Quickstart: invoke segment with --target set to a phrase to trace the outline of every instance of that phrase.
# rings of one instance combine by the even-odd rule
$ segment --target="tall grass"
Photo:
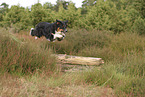
[[[44,43],[44,45],[53,49],[55,53],[64,53],[74,55],[86,56],[95,57],[101,57],[104,61],[105,59],[105,64],[103,65],[101,70],[95,69],[91,71],[86,72],[72,75],[69,75],[69,77],[65,77],[66,81],[71,80],[68,82],[71,82],[77,84],[83,83],[96,84],[100,86],[108,86],[114,89],[115,90],[117,95],[128,96],[144,96],[145,86],[144,81],[145,83],[145,40],[144,36],[141,36],[135,33],[127,33],[129,32],[114,35],[110,33],[112,32],[94,30],[89,32],[85,30],[81,29],[82,30],[73,30],[71,28],[68,34],[67,32],[66,39],[61,42],[51,43]]]
[[[51,51],[47,49],[47,50],[40,47],[39,46],[39,45],[31,43],[31,41],[25,41],[25,42],[20,39],[17,38],[13,35],[7,32],[8,31],[1,30],[0,33],[0,66],[1,72],[5,72],[21,74],[25,74],[30,73],[28,74],[35,72],[36,70],[40,70],[42,69],[47,71],[48,73],[49,71],[52,72],[55,68],[55,58],[50,56],[51,52]]]
[[[145,93],[145,75],[145,61],[143,56],[141,59],[141,56],[132,57],[128,55],[129,56],[126,56],[127,59],[122,62],[107,62],[103,65],[101,69],[97,70],[99,69],[97,67],[92,70],[84,71],[85,72],[67,73],[65,74],[60,76],[54,77],[49,78],[47,83],[48,87],[58,87],[75,85],[79,85],[86,84],[90,85],[90,84],[95,86],[95,85],[103,87],[109,87],[113,89],[115,92],[117,97],[118,96],[131,96],[144,97]]]
[[[55,59],[50,56],[49,48],[52,49],[54,53],[63,53],[73,55],[87,56],[94,57],[101,57],[105,62],[98,71],[97,67],[92,70],[81,72],[60,74],[56,73],[51,76],[47,77],[45,72],[41,71],[45,74],[44,75],[40,75],[36,73],[27,80],[34,83],[40,83],[47,88],[47,87],[52,88],[72,86],[85,85],[90,85],[105,87],[111,87],[115,91],[117,96],[140,96],[144,97],[145,95],[145,56],[145,40],[144,36],[141,36],[135,33],[123,33],[114,35],[110,32],[106,31],[101,31],[95,30],[91,31],[87,31],[83,29],[75,30],[70,28],[69,31],[66,35],[66,37],[63,41],[59,41],[52,43],[45,41],[41,42],[37,40],[34,42],[31,40],[22,41],[24,40],[19,39],[12,35],[1,33],[0,38],[0,54],[1,52],[0,60],[0,64],[3,70],[9,72],[19,71],[24,73],[31,72],[40,71],[37,69],[52,71],[55,67]]]
[[[132,54],[132,56],[134,52],[138,53],[142,53],[145,49],[145,38],[135,33],[123,33],[116,35],[110,33],[112,32],[105,31],[101,31],[95,30],[91,31],[87,31],[83,29],[78,30],[70,29],[68,33],[67,32],[66,37],[63,41],[54,43],[45,43],[43,44],[47,47],[51,47],[57,53],[64,53],[74,55],[86,56],[95,57],[100,57],[104,59],[106,61],[115,61],[113,60],[123,61],[125,57],[128,54]]]

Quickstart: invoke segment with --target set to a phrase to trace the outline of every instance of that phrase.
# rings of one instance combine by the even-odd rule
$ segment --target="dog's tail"
[[[31,28],[30,33],[30,35],[35,36],[33,34],[34,28]]]

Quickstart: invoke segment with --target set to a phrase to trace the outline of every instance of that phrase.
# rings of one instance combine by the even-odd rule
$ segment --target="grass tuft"
[[[0,59],[0,66],[1,72],[17,73],[20,74],[27,74],[27,73],[32,74],[38,69],[42,70],[41,69],[52,72],[51,71],[55,70],[55,58],[51,56],[51,51],[47,49],[47,50],[40,47],[38,46],[40,45],[34,45],[33,43],[29,42],[24,42],[20,40],[13,35],[6,32],[0,31],[0,54],[1,52]]]

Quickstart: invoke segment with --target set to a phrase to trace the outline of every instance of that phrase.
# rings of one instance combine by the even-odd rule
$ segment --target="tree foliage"
[[[38,23],[42,21],[44,17],[46,17],[47,14],[45,10],[40,3],[36,3],[35,5],[32,5],[31,9],[31,13],[32,25],[34,26]]]
[[[56,1],[55,10],[58,11],[60,6],[63,6],[64,9],[67,9],[70,2],[68,2],[64,0],[58,0]]]
[[[39,3],[37,3],[33,5],[29,8],[20,7],[20,5],[16,5],[11,7],[12,8],[8,8],[8,5],[5,3],[1,4],[0,11],[0,26],[7,27],[16,27],[20,29],[21,30],[30,28],[30,26],[33,27],[38,23],[41,22],[47,22],[51,23],[55,21],[57,19],[64,20],[68,20],[69,22],[69,27],[72,28],[81,28],[89,30],[95,29],[102,30],[108,30],[117,33],[128,31],[139,32],[137,33],[144,34],[145,14],[145,6],[144,8],[145,1],[143,0],[84,0],[82,3],[82,7],[78,8],[76,8],[74,3],[70,1],[61,0],[57,0],[56,5],[47,2],[43,5]]]
[[[83,7],[91,6],[96,5],[94,4],[98,1],[96,0],[85,0],[81,3],[83,3],[82,6]]]
[[[9,24],[14,24],[18,22],[20,22],[21,18],[22,18],[22,14],[23,14],[25,9],[24,8],[19,6],[20,5],[16,6],[15,5],[13,6],[12,6],[6,14],[4,18],[5,21],[9,22]]]
[[[5,3],[2,3],[0,6],[0,21],[4,20],[3,19],[3,15],[6,15],[4,14],[8,11],[8,7],[9,5]]]

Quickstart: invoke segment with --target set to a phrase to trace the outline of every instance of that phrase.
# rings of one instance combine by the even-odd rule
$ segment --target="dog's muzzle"
[[[62,31],[61,33],[64,38],[65,36],[65,35]]]

